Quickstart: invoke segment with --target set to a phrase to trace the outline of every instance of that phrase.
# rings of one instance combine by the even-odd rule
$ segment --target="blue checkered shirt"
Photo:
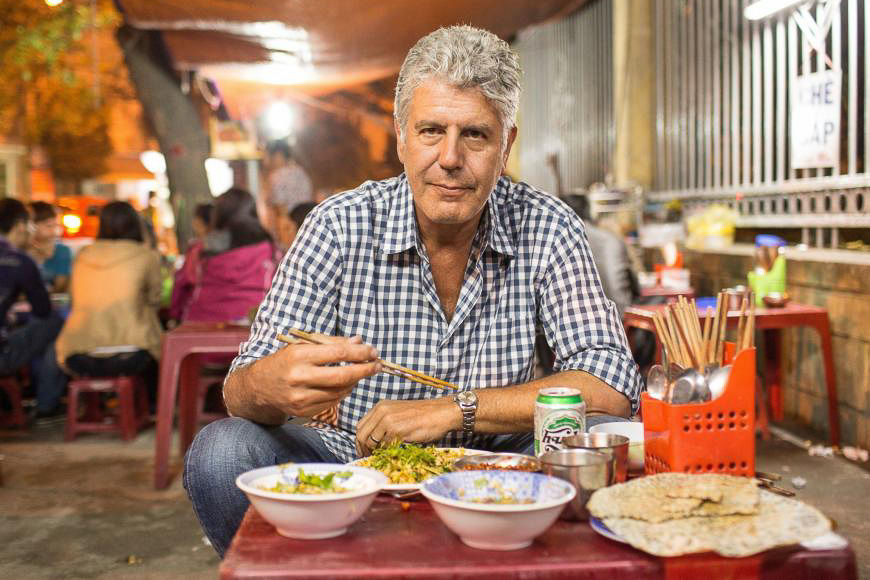
[[[451,382],[464,389],[498,387],[528,382],[534,374],[536,328],[542,329],[555,354],[555,371],[585,370],[626,395],[636,411],[641,384],[614,304],[604,296],[581,221],[572,210],[554,197],[503,177],[496,184],[473,243],[456,309],[449,322],[441,309],[427,255],[418,233],[411,191],[405,175],[378,182],[370,182],[324,201],[308,216],[293,246],[284,257],[253,324],[249,340],[241,345],[233,370],[272,353],[283,346],[275,337],[292,329],[342,336],[358,335],[378,349],[381,358]],[[357,422],[381,399],[425,399],[445,396],[445,392],[384,373],[362,380],[339,405],[337,426],[318,424],[324,443],[340,460],[349,461],[355,456],[354,434]],[[492,435],[451,432],[436,445],[486,448]]]

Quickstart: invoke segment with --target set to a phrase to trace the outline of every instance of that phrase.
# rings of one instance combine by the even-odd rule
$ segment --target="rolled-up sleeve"
[[[582,223],[578,219],[569,221],[561,231],[559,243],[555,246],[539,287],[542,324],[545,336],[555,355],[554,371],[582,370],[598,378],[630,399],[633,414],[637,411],[641,385],[641,377],[628,347],[621,321],[614,303],[604,295]]]

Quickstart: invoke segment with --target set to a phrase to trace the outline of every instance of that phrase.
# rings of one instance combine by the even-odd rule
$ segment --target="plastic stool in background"
[[[119,432],[123,440],[128,441],[134,438],[136,434],[149,420],[147,396],[144,385],[138,377],[128,376],[114,377],[83,377],[70,380],[68,387],[68,403],[65,441],[71,441],[81,432]],[[100,393],[116,393],[119,401],[117,416],[109,422],[105,421],[106,416],[100,408]],[[87,407],[83,418],[78,417],[79,398],[86,399]]]
[[[0,409],[0,426],[5,427],[17,427],[23,429],[27,427],[27,419],[23,409],[21,391],[21,385],[16,376],[0,376],[0,388],[5,394],[11,409],[7,411]]]
[[[208,397],[212,389],[222,390],[222,384],[229,370],[230,356],[226,361],[222,361],[219,357],[215,357],[216,360],[207,359],[203,360],[199,373],[199,390],[197,395],[194,425],[194,431],[198,430],[199,425],[205,422],[211,422],[228,416],[221,397],[216,402],[215,408],[208,409],[209,402],[215,402]]]

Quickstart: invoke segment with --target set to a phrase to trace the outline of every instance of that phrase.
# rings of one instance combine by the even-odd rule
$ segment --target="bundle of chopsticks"
[[[728,312],[728,295],[721,291],[717,296],[715,314],[712,308],[708,306],[702,330],[697,311],[695,301],[688,301],[684,296],[680,296],[678,302],[667,306],[663,314],[659,311],[652,317],[656,331],[668,354],[668,360],[674,362],[684,368],[694,367],[703,372],[708,365],[715,364],[720,366],[724,365],[724,352],[726,325]],[[736,352],[754,346],[755,314],[755,306],[744,296],[741,307],[736,340]]]
[[[458,390],[458,387],[450,383],[382,359],[376,359],[382,364],[383,372],[425,385],[436,388]],[[289,344],[295,344],[301,342],[312,344],[329,344],[328,342],[320,339],[316,335],[295,329],[291,329],[287,332],[293,336],[280,335],[277,337],[279,341]]]

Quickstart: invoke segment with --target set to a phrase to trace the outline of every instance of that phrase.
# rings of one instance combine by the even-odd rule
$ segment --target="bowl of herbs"
[[[363,515],[388,479],[376,470],[356,466],[322,463],[284,464],[247,471],[236,478],[236,484],[247,496],[258,513],[276,528],[280,535],[297,539],[320,539],[338,536],[346,532],[349,526]]]

